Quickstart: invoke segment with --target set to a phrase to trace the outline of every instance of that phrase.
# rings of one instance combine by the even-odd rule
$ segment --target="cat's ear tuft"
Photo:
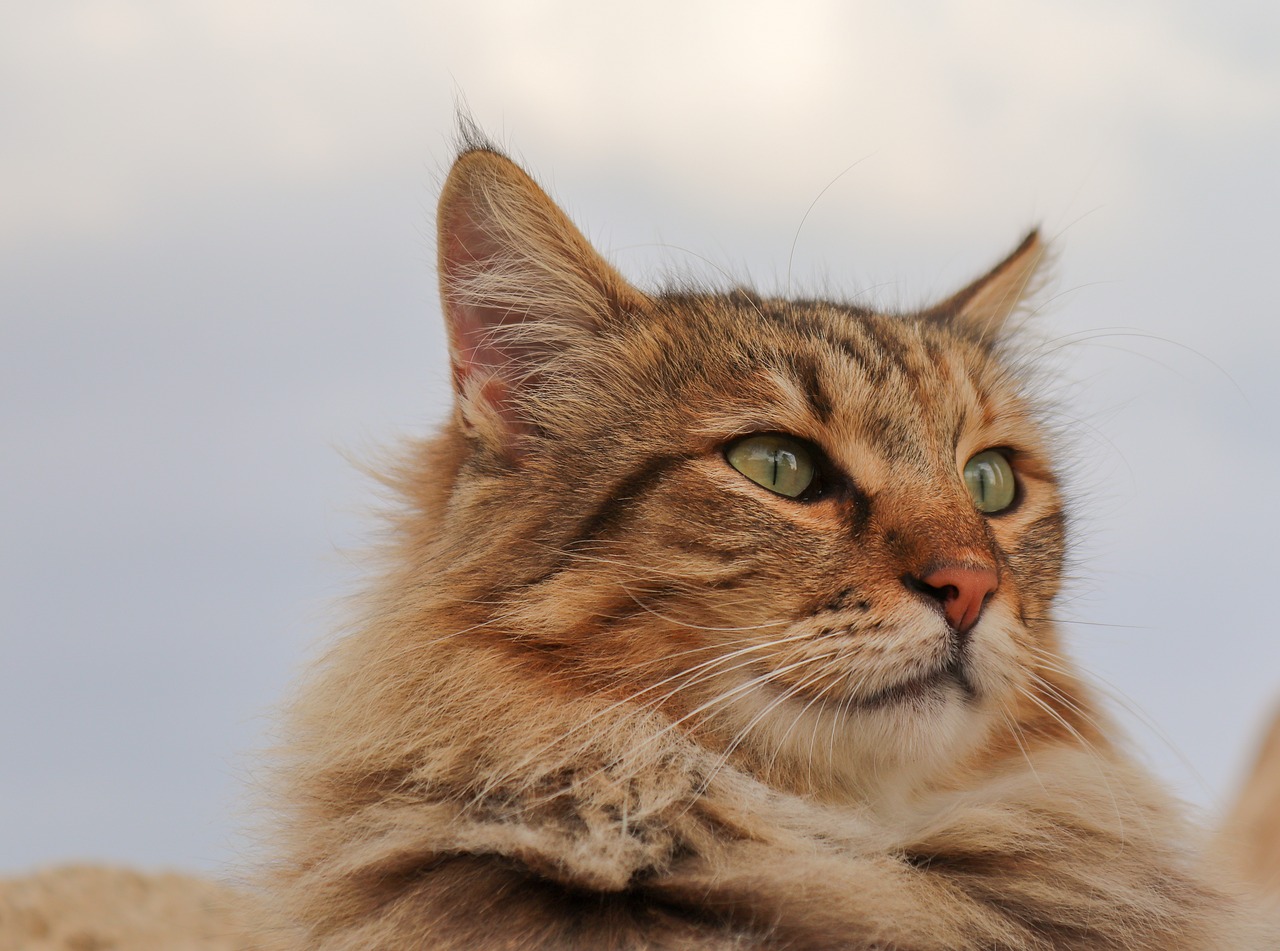
[[[1009,319],[1038,289],[1041,270],[1047,256],[1047,247],[1037,230],[1031,230],[1014,251],[987,273],[944,301],[926,310],[921,316],[925,320],[946,324],[984,343],[991,344],[1000,339]]]
[[[521,168],[491,147],[478,146],[462,152],[444,183],[438,210],[438,263],[442,305],[449,339],[453,383],[464,427],[484,439],[499,439],[509,451],[518,437],[536,430],[529,399],[563,353],[584,344],[618,314],[637,308],[644,299],[597,253],[567,217]]]

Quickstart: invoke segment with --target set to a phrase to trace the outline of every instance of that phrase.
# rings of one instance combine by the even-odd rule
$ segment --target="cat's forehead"
[[[993,350],[932,322],[907,315],[891,315],[824,301],[772,299],[738,292],[716,296],[675,298],[665,302],[666,321],[679,321],[689,344],[672,356],[701,385],[691,388],[704,402],[698,409],[707,435],[766,430],[784,431],[864,459],[928,467],[976,445],[1031,438],[1016,381]]]
[[[912,402],[935,407],[949,396],[973,398],[999,390],[1011,377],[1000,354],[940,324],[908,315],[886,314],[826,301],[759,298],[739,291],[729,295],[675,299],[665,308],[670,331],[688,341],[678,352],[705,370],[720,371],[722,384],[781,371],[803,386],[813,413],[824,420],[844,409],[864,412],[885,401],[899,414]]]

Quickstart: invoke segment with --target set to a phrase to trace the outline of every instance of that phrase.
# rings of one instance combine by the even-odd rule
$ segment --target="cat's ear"
[[[466,151],[457,159],[445,183],[438,208],[438,263],[442,304],[448,333],[454,388],[464,426],[472,433],[500,442],[509,451],[520,436],[537,429],[529,411],[530,399],[562,353],[584,343],[618,314],[637,307],[644,299],[596,252],[569,219],[524,171],[498,152],[482,147]]]
[[[1014,251],[987,273],[944,301],[930,308],[921,315],[923,319],[947,324],[969,336],[989,344],[998,340],[1009,318],[1037,288],[1037,277],[1046,257],[1046,246],[1036,229],[1028,234]]]

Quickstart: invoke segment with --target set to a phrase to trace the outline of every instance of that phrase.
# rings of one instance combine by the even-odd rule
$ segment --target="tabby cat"
[[[331,650],[292,711],[271,890],[309,949],[881,949],[953,951],[1262,949],[1280,947],[1280,936],[1196,852],[1177,806],[1127,754],[1062,648],[1053,618],[1067,538],[1057,461],[1028,388],[1012,325],[1045,253],[1034,231],[995,268],[945,301],[918,313],[884,313],[822,300],[771,299],[751,291],[643,293],[621,278],[524,171],[478,139],[457,158],[439,200],[439,273],[456,405],[441,432],[415,446],[389,480],[403,497],[383,573],[356,628]]]

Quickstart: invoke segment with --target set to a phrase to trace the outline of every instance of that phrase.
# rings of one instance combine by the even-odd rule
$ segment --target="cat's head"
[[[1034,233],[994,269],[938,306],[914,314],[883,314],[833,302],[763,298],[751,292],[645,294],[621,278],[522,169],[489,148],[462,153],[446,181],[439,209],[439,268],[457,405],[446,434],[420,461],[414,479],[431,504],[436,570],[477,635],[508,652],[521,676],[545,676],[580,694],[658,711],[771,781],[819,792],[963,762],[965,757],[1077,728],[1070,678],[1057,664],[1050,609],[1060,581],[1064,543],[1063,506],[1044,434],[1004,345],[1006,330],[1044,254]]]

